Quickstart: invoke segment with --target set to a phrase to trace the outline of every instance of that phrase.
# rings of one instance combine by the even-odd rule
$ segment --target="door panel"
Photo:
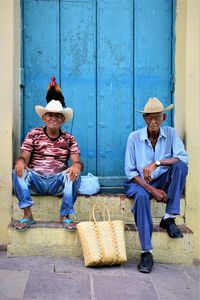
[[[98,2],[97,13],[97,91],[97,164],[97,172],[99,176],[111,176],[120,177],[124,176],[124,155],[127,137],[133,128],[133,39],[133,1],[129,0],[125,1],[107,0]]]
[[[61,60],[60,64],[61,74],[61,84],[66,100],[67,105],[73,108],[74,112],[73,131],[73,135],[77,138],[83,160],[85,165],[85,169],[93,173],[96,173],[96,6],[94,2],[88,1],[77,2],[61,1],[60,9],[61,13],[60,17],[61,21]],[[70,132],[72,123],[67,126],[63,127]]]
[[[24,137],[30,129],[42,125],[40,118],[35,114],[35,105],[46,105],[46,92],[50,74],[54,74],[59,82],[59,8],[58,1],[30,1],[24,0],[24,10],[23,8],[24,26],[23,30],[24,42],[23,52],[24,58],[24,72],[25,76],[24,81],[24,94],[23,109]]]
[[[158,97],[166,107],[171,103],[171,97],[172,49],[172,0],[165,1],[163,0],[143,0],[141,1],[134,1],[135,5],[134,10],[135,14],[134,35],[135,52],[134,61],[134,69],[135,107],[142,111],[148,97]],[[135,129],[140,128],[144,125],[144,121],[138,112],[135,112]],[[171,113],[168,111],[166,124],[171,124]]]

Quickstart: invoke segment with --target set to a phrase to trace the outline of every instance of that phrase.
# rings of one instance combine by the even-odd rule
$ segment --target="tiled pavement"
[[[117,266],[98,268],[85,268],[82,259],[68,258],[30,257],[7,257],[6,252],[0,252],[0,300],[17,299],[29,300],[33,299],[42,300],[80,300],[113,300],[196,300],[200,300],[200,264],[196,263],[192,266],[183,266],[160,264],[155,264],[154,268],[151,274],[144,274],[137,271],[137,263],[130,261],[122,266]]]

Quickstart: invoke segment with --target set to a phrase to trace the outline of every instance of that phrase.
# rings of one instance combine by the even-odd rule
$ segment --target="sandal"
[[[66,218],[62,220],[61,223],[64,229],[70,232],[72,232],[76,230],[77,228],[76,229],[76,224],[70,219],[68,218]]]
[[[23,232],[30,228],[31,225],[36,223],[36,221],[25,218],[22,218],[19,222],[20,224],[27,223],[27,225],[25,227],[21,228],[17,227],[19,226],[21,225],[15,226],[15,228],[16,230],[20,232]]]

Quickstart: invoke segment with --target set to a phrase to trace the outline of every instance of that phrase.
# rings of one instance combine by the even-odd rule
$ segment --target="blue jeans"
[[[33,201],[32,200],[31,195],[38,195],[45,196],[43,195],[62,196],[62,202],[60,210],[60,216],[64,216],[70,214],[74,214],[75,212],[73,207],[76,200],[81,180],[81,175],[77,180],[73,182],[69,180],[67,175],[65,171],[52,175],[42,175],[32,170],[25,170],[23,177],[17,177],[15,170],[13,170],[13,182],[14,192],[19,202],[19,208],[23,209],[24,208],[29,207],[33,205]]]
[[[152,249],[151,236],[152,236],[153,226],[151,211],[150,199],[152,198],[152,195],[147,192],[143,187],[135,183],[129,181],[125,183],[125,189],[127,197],[134,197],[134,203],[132,209],[134,215],[135,221],[137,227],[142,248],[143,251]],[[157,188],[164,190],[167,194],[166,213],[171,214],[178,215],[180,212],[180,200],[185,184],[185,182],[188,171],[187,165],[183,162],[179,161],[171,166],[167,171],[158,178],[152,181],[151,185]]]

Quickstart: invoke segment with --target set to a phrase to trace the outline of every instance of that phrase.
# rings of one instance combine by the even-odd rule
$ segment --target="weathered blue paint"
[[[96,6],[94,1],[75,2],[61,1],[60,6],[60,15],[61,33],[60,40],[61,52],[60,64],[61,74],[61,85],[68,105],[74,109],[74,114],[73,135],[75,135],[78,141],[83,159],[86,166],[86,170],[91,170],[89,171],[96,174],[96,133],[97,129],[96,124],[96,43]],[[71,125],[64,127],[70,131]]]
[[[124,176],[124,155],[126,144],[128,134],[133,130],[133,56],[133,1],[129,0],[123,1],[105,0],[98,2],[97,7],[97,146],[97,172],[99,176],[116,176],[120,177]],[[113,185],[115,185],[116,178],[113,178]]]
[[[42,105],[46,105],[46,99],[45,99],[47,88],[51,74],[54,74],[59,82],[59,4],[57,0],[47,1],[24,0],[24,70],[25,74],[24,85],[24,100],[23,104],[24,110],[24,135],[32,128],[39,126],[42,124],[38,116],[36,115],[34,107],[38,104]]]
[[[43,124],[33,109],[36,104],[46,105],[45,97],[50,77],[54,75],[61,86],[67,105],[73,108],[75,112],[72,134],[76,136],[81,149],[83,159],[85,163],[85,174],[89,171],[101,177],[102,185],[116,186],[124,179],[124,155],[127,137],[131,131],[143,126],[141,114],[135,113],[135,108],[142,109],[147,99],[151,96],[159,97],[167,106],[172,100],[171,82],[172,68],[172,34],[174,21],[173,6],[176,1],[170,0],[50,0],[23,0],[24,43],[23,59],[24,67],[24,99],[23,104],[24,136],[32,128]],[[71,132],[73,123],[69,123],[63,128]],[[168,124],[172,123],[172,115],[168,113]]]
[[[156,96],[162,101],[165,106],[169,105],[171,102],[171,84],[172,62],[172,34],[173,22],[172,24],[173,16],[173,0],[144,0],[140,1],[135,1],[134,16],[135,21],[134,32],[134,43],[135,47],[134,66],[134,90],[135,107],[142,110],[148,97]],[[139,128],[144,125],[144,121],[138,117],[138,113],[135,111],[135,127]],[[171,115],[169,111],[166,123],[171,125]]]

